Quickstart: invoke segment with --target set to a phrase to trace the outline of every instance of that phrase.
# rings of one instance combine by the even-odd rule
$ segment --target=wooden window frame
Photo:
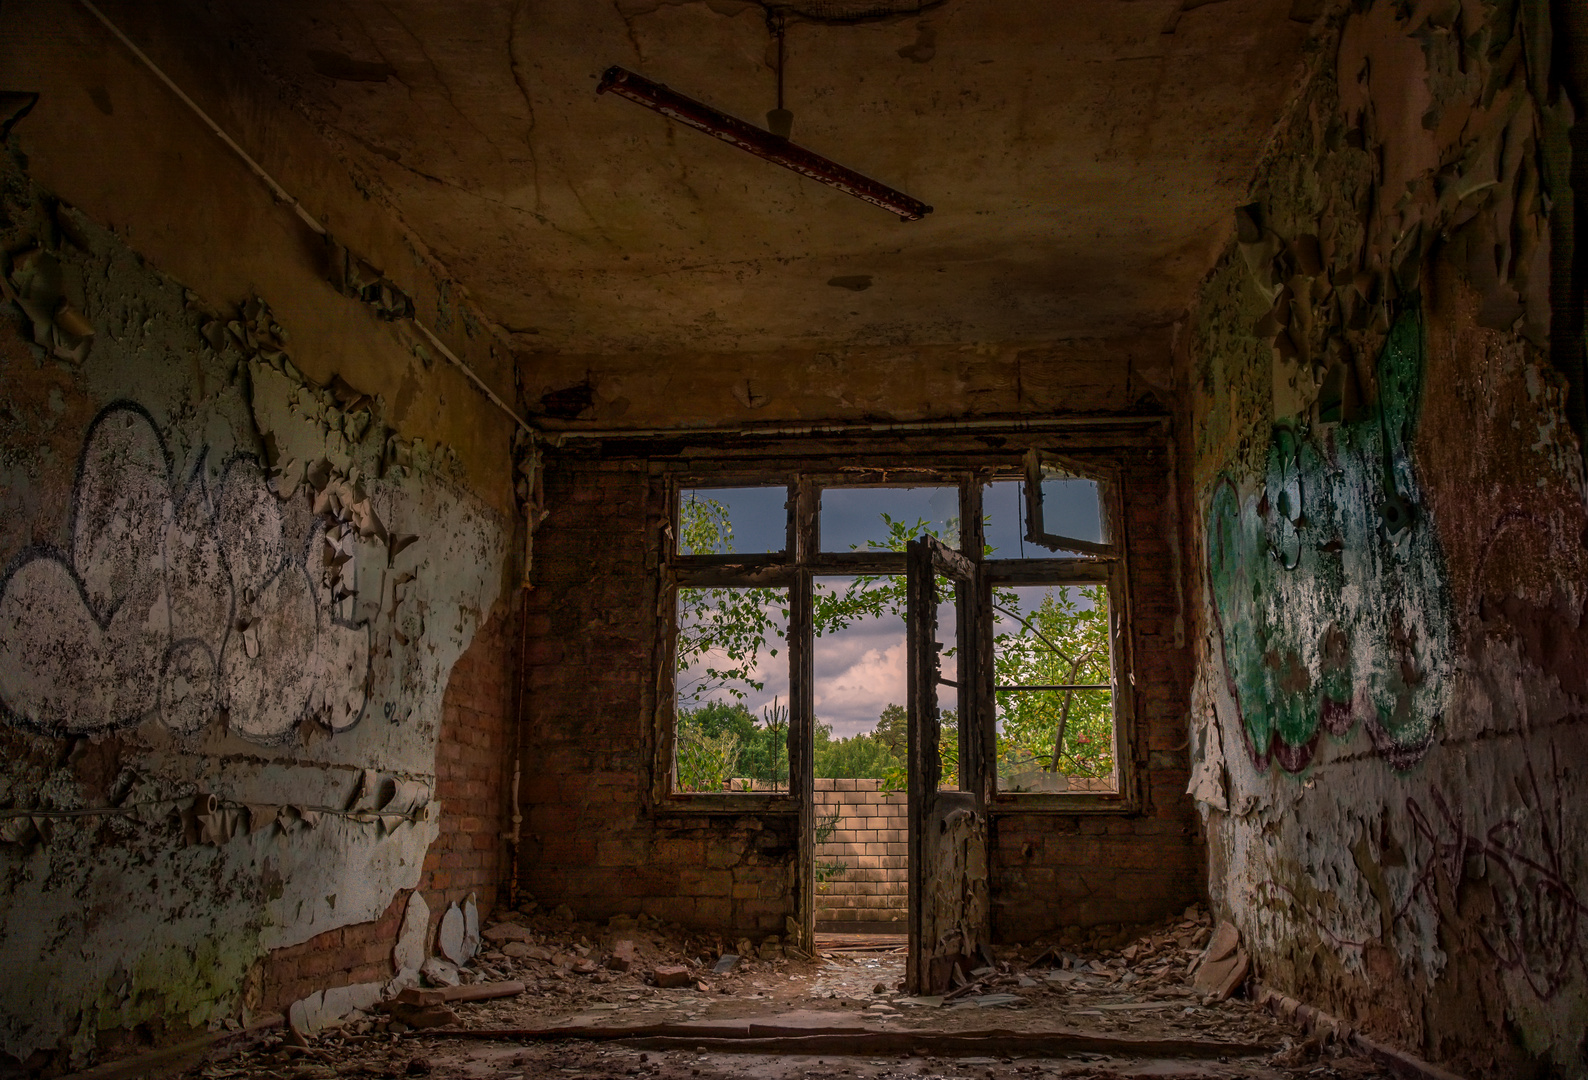
[[[1124,527],[1122,482],[1118,466],[1078,462],[1042,451],[1032,451],[993,467],[946,462],[934,466],[796,467],[700,469],[677,467],[662,471],[664,506],[656,617],[660,633],[651,721],[654,747],[650,800],[656,811],[671,813],[790,815],[810,811],[796,778],[810,771],[813,748],[813,588],[816,577],[864,574],[906,574],[904,552],[821,552],[819,529],[820,494],[825,488],[959,486],[959,551],[976,564],[983,617],[990,620],[992,586],[1011,584],[1105,584],[1109,597],[1117,792],[1009,793],[996,791],[996,735],[991,626],[981,632],[980,700],[987,711],[981,759],[989,764],[981,797],[994,813],[1127,814],[1140,810],[1140,785],[1133,753],[1135,731],[1128,553]],[[693,587],[768,587],[789,589],[789,792],[675,792],[677,710],[676,667],[678,589]],[[1043,558],[983,559],[982,488],[995,481],[1025,480],[1029,507],[1034,461],[1058,460],[1068,472],[1100,483],[1104,540],[1095,552],[1064,551]],[[789,491],[787,541],[782,553],[683,555],[676,553],[682,490],[779,486],[780,479]],[[961,723],[961,761],[972,760],[970,724]],[[1027,541],[1034,541],[1028,509]]]

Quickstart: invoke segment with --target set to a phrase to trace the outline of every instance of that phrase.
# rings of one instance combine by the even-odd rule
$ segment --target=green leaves
[[[733,531],[728,507],[717,500],[698,497],[694,492],[686,492],[680,503],[680,530],[678,549],[682,554],[727,554],[733,551],[732,539]]]
[[[745,698],[747,689],[762,690],[765,684],[757,677],[759,654],[765,647],[774,658],[779,654],[777,645],[786,635],[788,590],[765,588],[682,588],[678,590],[678,634],[676,648],[677,692],[681,708],[705,703],[721,690],[737,700]]]
[[[786,789],[788,774],[787,731],[787,706],[769,708],[759,721],[742,703],[713,700],[692,709],[679,709],[676,741],[677,765],[676,791],[725,791],[728,779],[747,779]]]
[[[1014,592],[1001,589],[994,597],[995,610],[1002,616],[994,642],[995,680],[997,685],[1068,685],[1111,682],[1107,590],[1103,585],[1058,587],[1049,590],[1034,612],[1023,612]],[[1020,691],[998,693],[998,764],[1001,778],[1036,768],[1069,776],[1104,777],[1114,772],[1112,691],[1104,690]]]

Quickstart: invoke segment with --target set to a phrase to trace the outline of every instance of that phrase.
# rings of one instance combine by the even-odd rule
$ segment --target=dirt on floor
[[[820,935],[814,958],[771,942],[730,942],[643,920],[618,919],[600,927],[551,914],[510,914],[486,925],[484,950],[461,972],[465,990],[415,991],[316,1034],[277,1029],[214,1054],[186,1075],[207,1080],[325,1080],[340,1076],[600,1080],[633,1076],[647,1080],[907,1080],[1046,1080],[1059,1077],[1360,1078],[1395,1075],[1353,1047],[1347,1033],[1319,1026],[1310,1033],[1256,1005],[1239,985],[1225,1001],[1195,990],[1186,977],[1203,958],[1212,929],[1206,914],[1194,908],[1179,920],[1146,929],[992,950],[943,998],[905,995],[903,941]],[[438,997],[491,987],[509,990],[523,982],[524,991],[492,1000],[435,1002]]]

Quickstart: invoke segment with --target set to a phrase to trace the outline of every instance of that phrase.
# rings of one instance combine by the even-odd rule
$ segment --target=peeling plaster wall
[[[1240,929],[1264,981],[1474,1076],[1588,1075],[1588,904],[1585,829],[1588,556],[1581,442],[1566,405],[1585,391],[1559,332],[1573,291],[1551,259],[1571,236],[1570,144],[1574,121],[1545,3],[1398,4],[1377,0],[1325,18],[1309,47],[1309,73],[1268,145],[1231,248],[1205,282],[1178,344],[1186,395],[1187,487],[1201,596],[1191,789],[1207,822],[1212,900]]]
[[[268,952],[383,915],[401,890],[414,888],[438,828],[437,749],[447,675],[499,595],[511,526],[472,489],[455,454],[387,428],[387,406],[338,379],[320,387],[295,368],[296,341],[259,299],[221,309],[150,266],[116,234],[35,188],[14,151],[0,165],[0,235],[9,290],[23,299],[54,287],[81,323],[57,314],[52,325],[91,331],[85,355],[7,303],[0,333],[0,746],[0,875],[0,961],[11,975],[0,990],[0,1049],[19,1060],[87,1062],[105,1032],[134,1027],[177,1032],[247,1015],[260,1004],[259,963]],[[332,295],[327,285],[305,275],[297,287]],[[356,326],[359,306],[340,299]]]

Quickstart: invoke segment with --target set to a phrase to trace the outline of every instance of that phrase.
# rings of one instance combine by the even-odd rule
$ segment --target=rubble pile
[[[334,1075],[421,1076],[436,1053],[453,1065],[485,1051],[428,1037],[460,1028],[506,1030],[555,1026],[652,1024],[791,1010],[835,1014],[834,1024],[845,1014],[886,1030],[949,1031],[988,1026],[975,1010],[1009,1010],[995,1024],[1014,1031],[1053,1027],[1150,1038],[1214,1039],[1275,1048],[1267,1066],[1323,1077],[1377,1076],[1352,1049],[1349,1030],[1314,1022],[1302,1039],[1285,1023],[1285,1005],[1251,981],[1251,963],[1235,929],[1194,906],[1177,918],[1144,928],[1099,927],[1011,948],[980,948],[945,996],[911,996],[903,992],[904,950],[896,945],[830,945],[809,959],[775,940],[729,942],[643,917],[577,922],[565,907],[545,913],[528,906],[487,919],[465,918],[464,933],[477,938],[477,949],[458,951],[455,934],[437,934],[437,948],[465,962],[428,957],[416,979],[391,996],[306,1034],[294,1027],[263,1034],[227,1061],[212,1059],[199,1073],[212,1080],[241,1075],[313,1080]],[[573,1046],[557,1042],[514,1051],[547,1064]]]

